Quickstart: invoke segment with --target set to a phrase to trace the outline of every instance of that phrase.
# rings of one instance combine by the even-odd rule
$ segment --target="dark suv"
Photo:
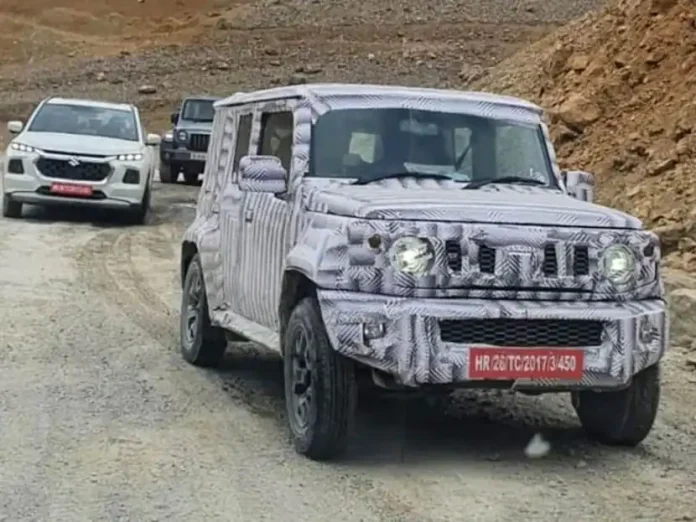
[[[198,175],[204,171],[214,114],[213,104],[220,98],[205,96],[192,96],[184,99],[179,110],[171,115],[172,130],[164,134],[160,149],[160,180],[165,183],[175,183],[178,179],[179,173],[183,172],[186,183],[195,184],[198,179]]]

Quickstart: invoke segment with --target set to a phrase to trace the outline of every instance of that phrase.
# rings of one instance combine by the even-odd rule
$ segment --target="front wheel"
[[[10,200],[12,199],[7,195],[3,195],[3,205],[2,212],[4,217],[13,218],[20,218],[22,211],[22,203]]]
[[[637,446],[647,437],[653,426],[659,406],[660,396],[660,369],[658,363],[635,375],[630,386],[624,390],[613,392],[597,392],[587,391],[577,392],[573,397],[574,406],[583,427],[590,438],[605,444],[623,446]]]
[[[217,366],[221,361],[225,352],[227,341],[224,330],[211,324],[208,308],[207,299],[202,267],[199,256],[197,253],[190,263],[187,271],[184,283],[180,316],[180,347],[183,358],[188,362],[197,366],[208,367]]]
[[[345,451],[353,422],[357,400],[354,363],[333,350],[328,339],[316,298],[305,298],[294,309],[289,320],[283,340],[285,395],[289,426],[296,452],[318,461],[331,459]]]
[[[164,183],[175,183],[177,180],[179,171],[178,166],[166,163],[161,161],[159,169],[160,176],[160,180]]]
[[[184,177],[185,183],[189,185],[193,185],[197,184],[198,180],[198,173],[197,171],[189,170],[184,170]]]
[[[134,225],[142,225],[147,222],[147,218],[150,208],[150,190],[149,185],[146,189],[141,202],[138,206],[134,208],[129,211],[130,213],[128,217],[129,222]]]

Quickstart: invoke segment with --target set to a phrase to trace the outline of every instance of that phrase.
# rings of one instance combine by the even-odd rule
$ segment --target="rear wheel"
[[[195,254],[187,270],[183,288],[180,318],[180,347],[183,358],[193,365],[206,367],[217,366],[224,356],[227,343],[226,335],[224,330],[211,324],[208,308],[207,299],[202,267],[199,255]]]
[[[328,460],[344,452],[352,426],[357,400],[354,363],[336,352],[330,345],[316,299],[306,297],[293,310],[286,329],[283,343],[285,394],[289,426],[296,451],[314,460]]]
[[[22,210],[22,203],[14,201],[12,201],[9,195],[3,195],[3,216],[10,218],[20,218]]]
[[[635,446],[642,442],[651,431],[658,410],[660,398],[660,367],[656,364],[635,375],[630,386],[624,390],[612,392],[600,392],[584,391],[573,394],[574,407],[589,438],[608,445]]]

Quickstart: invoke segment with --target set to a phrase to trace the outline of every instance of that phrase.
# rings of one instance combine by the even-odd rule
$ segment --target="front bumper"
[[[319,290],[318,297],[328,336],[335,350],[349,357],[390,374],[401,384],[409,386],[432,384],[478,384],[469,377],[469,353],[471,345],[442,342],[439,321],[445,319],[492,319],[496,318],[525,319],[597,320],[602,322],[601,345],[582,348],[585,357],[581,381],[541,380],[518,379],[507,383],[513,389],[546,391],[581,389],[612,389],[626,387],[636,373],[660,360],[668,344],[669,324],[665,301],[659,299],[633,302],[555,302],[464,299],[412,299],[341,291]],[[364,323],[384,325],[384,337],[366,342],[363,337]],[[478,380],[481,387],[502,384]]]
[[[176,148],[172,143],[165,144],[163,143],[160,147],[160,160],[165,163],[169,163],[174,162],[178,163],[195,164],[202,166],[204,166],[207,159],[207,153],[190,151],[185,148]]]
[[[143,162],[111,162],[111,172],[105,179],[98,181],[88,181],[48,177],[43,175],[35,165],[39,157],[37,153],[32,155],[9,155],[4,160],[2,179],[3,193],[8,196],[11,200],[24,203],[40,205],[62,205],[71,206],[75,205],[105,208],[124,209],[136,206],[141,204],[147,186],[152,180],[148,179],[148,166]],[[64,183],[76,185],[89,185],[94,192],[94,198],[82,198],[53,195],[49,191],[51,183]],[[15,174],[7,172],[7,166],[11,159],[22,159],[24,174]],[[140,173],[139,183],[124,183],[124,177],[127,169],[137,169]]]

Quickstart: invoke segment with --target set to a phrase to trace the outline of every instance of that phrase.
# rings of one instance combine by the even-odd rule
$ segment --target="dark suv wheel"
[[[622,391],[604,392],[581,391],[573,394],[574,406],[582,425],[590,438],[602,443],[610,445],[635,446],[642,442],[652,429],[659,406],[660,396],[660,366],[656,364],[635,375],[630,386]]]
[[[346,449],[348,436],[351,430],[357,401],[357,390],[354,363],[335,351],[328,340],[316,298],[305,298],[296,306],[291,315],[285,333],[283,342],[285,395],[289,426],[296,451],[314,460],[327,460],[340,454]]]

